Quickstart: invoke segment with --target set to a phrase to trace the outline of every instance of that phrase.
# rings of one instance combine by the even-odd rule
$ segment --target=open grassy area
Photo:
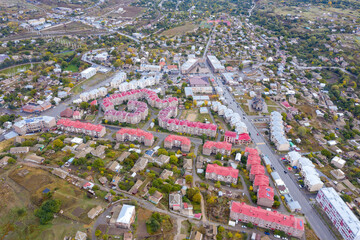
[[[194,31],[197,27],[197,25],[190,23],[186,23],[185,25],[177,27],[163,31],[160,35],[171,36],[180,36],[188,32]]]
[[[68,67],[63,70],[65,71],[78,72],[79,70],[77,66],[73,65],[69,65]]]
[[[196,121],[201,122],[205,122],[206,120],[212,123],[213,123],[211,118],[210,114],[201,114],[200,115],[198,107],[193,109],[187,110],[183,110],[183,111],[180,117],[180,120]]]
[[[97,74],[90,78],[85,80],[73,87],[71,91],[75,94],[80,94],[78,93],[84,92],[83,87],[85,88],[84,85],[85,85],[88,87],[94,86],[95,85],[102,81],[103,81],[110,76],[109,72],[108,74],[97,73]]]

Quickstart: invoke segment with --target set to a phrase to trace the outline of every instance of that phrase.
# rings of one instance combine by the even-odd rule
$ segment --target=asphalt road
[[[241,115],[239,116],[245,117],[243,120],[246,125],[254,143],[255,143],[258,149],[263,154],[267,155],[276,171],[277,171],[289,190],[290,193],[293,198],[298,201],[302,209],[302,213],[304,213],[312,228],[320,239],[325,240],[335,240],[334,236],[326,225],[322,220],[316,213],[306,196],[305,193],[300,190],[298,185],[291,179],[289,175],[284,172],[285,168],[281,163],[280,156],[274,153],[271,147],[267,145],[266,141],[261,134],[257,135],[259,132],[254,126],[245,113],[237,103],[232,95],[218,78],[215,78],[218,84],[224,91],[224,96],[229,104],[228,107]]]

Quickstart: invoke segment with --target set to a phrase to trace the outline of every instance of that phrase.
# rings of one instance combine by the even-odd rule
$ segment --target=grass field
[[[83,87],[85,84],[88,88],[90,85],[90,87],[95,85],[103,81],[111,75],[107,74],[97,73],[97,74],[90,78],[85,80],[77,85],[73,87],[71,91],[75,94],[78,94],[84,91],[83,88]]]
[[[212,123],[212,120],[210,115],[208,114],[200,114],[198,109],[196,107],[195,109],[185,110],[184,109],[180,117],[180,120],[196,121],[200,122],[204,122],[206,118],[206,120]]]
[[[77,66],[73,65],[69,65],[68,67],[63,70],[65,71],[78,72],[79,70]]]
[[[185,25],[177,27],[163,31],[160,35],[171,36],[175,36],[182,35],[188,32],[194,31],[197,27],[197,25],[190,23],[186,23]]]

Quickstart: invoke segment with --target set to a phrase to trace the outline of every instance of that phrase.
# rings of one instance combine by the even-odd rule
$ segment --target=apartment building
[[[98,125],[93,124],[84,122],[77,121],[73,121],[68,119],[59,119],[57,123],[57,127],[64,131],[66,131],[78,134],[83,134],[88,135],[94,137],[103,137],[106,133],[106,128],[100,124]]]
[[[251,138],[248,133],[244,133],[238,134],[237,132],[227,131],[226,131],[224,135],[224,141],[230,143],[237,145],[244,144],[249,144],[251,142]]]
[[[191,147],[191,142],[189,138],[181,136],[173,135],[169,135],[165,138],[164,143],[164,147],[170,149],[174,147],[180,148],[182,152],[189,152]]]
[[[239,172],[239,170],[231,167],[226,167],[220,166],[216,164],[208,164],[206,170],[205,178],[208,179],[216,181],[224,181],[222,182],[237,184]]]
[[[354,214],[347,205],[332,187],[324,188],[320,189],[316,196],[316,200],[319,205],[328,217],[334,226],[342,236],[344,240],[356,240],[360,239],[360,222],[358,218]]]
[[[124,142],[125,141],[130,141],[132,142],[137,141],[144,144],[146,146],[152,146],[154,142],[154,138],[153,134],[150,133],[143,130],[139,129],[121,128],[116,134],[116,140]]]
[[[228,157],[231,153],[232,145],[231,143],[223,142],[219,142],[207,141],[203,146],[203,154],[206,155],[210,156],[212,154],[216,154],[220,153],[222,155],[228,155]]]
[[[127,110],[129,111],[125,111],[107,110],[104,114],[104,118],[109,121],[114,122],[119,121],[117,122],[122,123],[137,124],[144,120],[145,120],[148,115],[148,107],[146,103],[137,101],[135,100],[129,100],[127,104]]]
[[[233,201],[231,202],[230,217],[231,219],[240,221],[245,223],[250,222],[259,227],[267,229],[284,231],[287,234],[294,237],[301,238],[304,234],[305,221],[301,218],[294,217],[293,215],[287,215],[279,213],[275,211],[270,211],[263,209],[259,207],[254,207],[243,203]]]

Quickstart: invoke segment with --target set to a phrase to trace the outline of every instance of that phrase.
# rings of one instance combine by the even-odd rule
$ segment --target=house
[[[88,213],[89,214],[87,214],[90,219],[93,219],[100,214],[100,211],[101,213],[103,209],[99,204],[98,206],[91,209]]]
[[[337,156],[336,156],[331,160],[331,164],[332,164],[336,167],[340,169],[343,168],[346,163],[346,161],[341,158]]]
[[[185,158],[183,161],[183,167],[186,171],[191,172],[191,171],[193,167],[193,160],[190,158]]]
[[[261,159],[259,155],[255,154],[250,154],[252,155],[248,155],[247,158],[246,169],[249,170],[250,170],[252,165],[261,165]]]
[[[135,172],[142,171],[147,166],[148,160],[149,159],[145,158],[141,157],[142,158],[139,158],[132,168],[131,171],[132,172],[137,173]]]
[[[87,234],[83,232],[79,231],[78,230],[75,236],[75,240],[86,240],[87,238]]]
[[[104,177],[101,177],[98,179],[101,184],[104,185],[106,184],[108,180],[107,179],[107,178],[103,176]]]
[[[163,155],[161,155],[157,158],[154,160],[154,164],[155,163],[160,166],[162,166],[168,163],[170,159],[170,157],[162,154]]]
[[[203,238],[203,234],[198,231],[196,231],[195,235],[194,240],[202,240]]]
[[[168,149],[172,149],[174,147],[180,148],[182,152],[189,152],[191,147],[191,142],[189,138],[181,136],[175,135],[169,135],[165,138],[164,143],[164,147]]]
[[[291,166],[298,166],[298,162],[301,157],[302,157],[300,153],[296,151],[292,151],[288,153],[285,157]]]
[[[224,181],[222,182],[237,184],[239,172],[239,170],[231,167],[226,167],[220,166],[216,164],[208,164],[206,170],[205,178],[208,179],[216,181]]]
[[[10,154],[19,154],[28,153],[30,149],[29,147],[14,147],[10,149]]]
[[[265,167],[261,165],[256,164],[251,166],[250,175],[249,174],[250,181],[254,181],[256,175],[264,175],[265,173]]]
[[[9,160],[10,159],[12,158],[8,156],[4,156],[0,161],[0,168],[1,168],[7,165]]]
[[[99,158],[104,159],[105,157],[105,150],[107,147],[103,145],[100,145],[95,148],[97,149],[93,149],[91,152],[92,155]]]
[[[164,180],[168,179],[168,178],[173,176],[173,172],[169,170],[165,169],[164,169],[162,173],[160,174],[160,178]]]
[[[133,185],[129,191],[129,193],[134,194],[136,194],[138,191],[140,187],[143,183],[143,180],[142,182],[139,178],[134,185]]]
[[[122,152],[122,154],[118,157],[117,161],[121,162],[120,163],[124,161],[125,159],[131,155],[131,153],[126,151],[127,152]]]
[[[120,212],[116,220],[115,224],[117,227],[130,229],[131,225],[135,220],[135,216],[136,212],[135,210],[135,206],[124,204],[122,207]]]
[[[251,138],[248,133],[244,133],[238,134],[237,132],[227,131],[226,131],[224,135],[224,141],[230,143],[237,145],[242,144],[247,144],[251,142]]]
[[[232,201],[230,209],[230,219],[235,220],[246,223],[250,222],[259,227],[267,229],[274,229],[286,232],[289,235],[295,237],[300,238],[304,235],[305,229],[305,221],[301,218],[294,217],[293,215],[287,215],[279,213],[275,211],[270,211],[263,209],[259,207],[254,207],[243,203]]]
[[[150,197],[149,195],[149,201],[155,204],[158,204],[163,197],[163,193],[162,195],[159,191],[155,191],[154,194],[153,193]]]
[[[324,184],[318,176],[314,175],[309,175],[311,176],[307,176],[304,180],[304,184],[308,191],[313,192],[318,191],[322,188]]]
[[[118,184],[121,179],[121,177],[119,176],[114,176],[110,184],[114,186],[118,186]]]
[[[122,168],[122,167],[117,161],[114,161],[110,162],[108,166],[108,170],[110,170],[110,171],[118,173]]]
[[[80,73],[82,79],[83,78],[88,79],[95,75],[97,71],[97,69],[93,67],[90,67],[84,70]]]
[[[333,177],[338,180],[344,179],[345,178],[345,174],[341,169],[337,169],[335,170],[331,170],[330,172]]]
[[[222,155],[230,155],[232,146],[232,144],[225,142],[219,142],[207,141],[203,146],[203,154],[206,155],[216,154],[220,153]]]
[[[266,186],[259,186],[259,188],[257,194],[257,205],[264,206],[262,207],[267,207],[271,208],[273,206],[274,200],[274,190],[272,187]]]
[[[173,193],[169,194],[169,208],[176,211],[179,210],[180,210],[182,202],[182,198],[180,194],[178,193]]]
[[[73,110],[69,108],[65,109],[64,111],[60,112],[60,117],[65,118],[71,118],[73,115]]]

